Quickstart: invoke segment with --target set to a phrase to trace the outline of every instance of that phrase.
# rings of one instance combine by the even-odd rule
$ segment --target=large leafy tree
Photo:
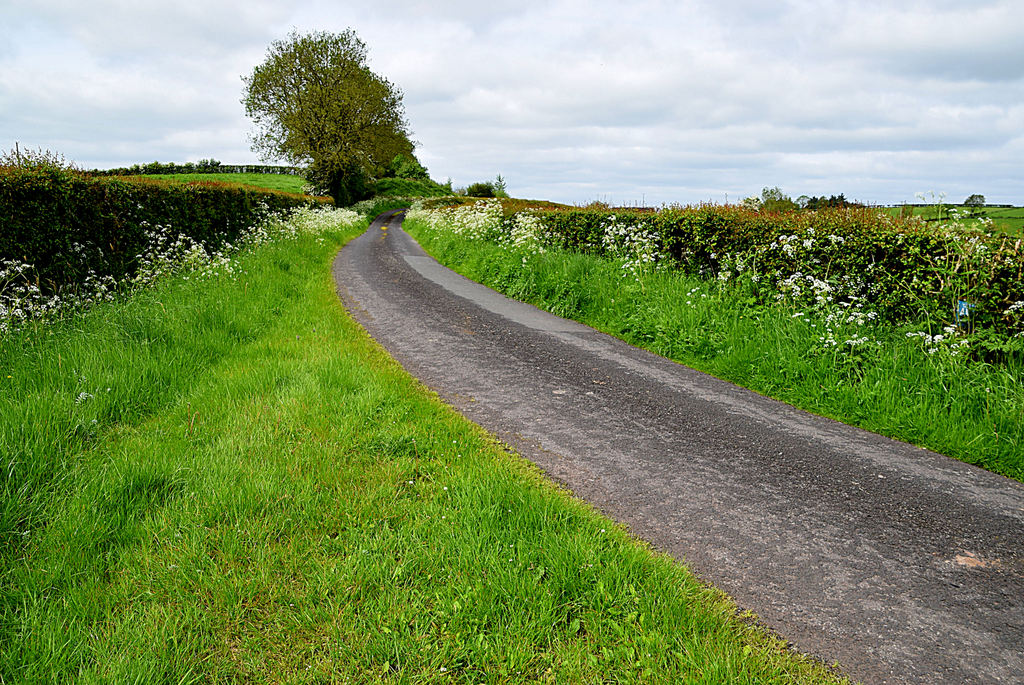
[[[271,43],[265,61],[244,78],[246,113],[259,128],[252,138],[253,148],[266,159],[284,159],[293,164],[308,166],[307,180],[332,196],[337,204],[347,204],[362,197],[370,179],[380,174],[397,155],[412,155],[414,147],[409,138],[401,91],[386,79],[372,72],[367,65],[367,47],[350,28],[342,33],[315,32],[304,36],[293,30],[286,39]]]

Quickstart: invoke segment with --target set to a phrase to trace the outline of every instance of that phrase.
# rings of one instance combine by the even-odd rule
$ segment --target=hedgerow
[[[151,180],[90,177],[74,171],[50,166],[30,168],[0,166],[0,259],[31,265],[34,283],[45,292],[53,292],[83,281],[87,276],[120,278],[137,270],[139,256],[146,248],[149,233],[156,227],[170,227],[202,245],[216,245],[237,239],[239,233],[256,222],[262,214],[323,202],[303,196],[255,189],[237,185],[200,182],[183,184]]]
[[[1008,354],[1020,354],[1024,335],[1024,258],[1021,239],[967,227],[959,218],[943,224],[895,218],[873,210],[858,208],[833,208],[815,211],[772,213],[731,205],[707,205],[646,210],[614,210],[605,207],[538,209],[488,202],[422,211],[414,216],[476,239],[489,239],[524,252],[520,214],[530,214],[539,226],[532,230],[538,249],[555,248],[620,259],[625,273],[638,279],[646,270],[672,268],[739,285],[757,302],[788,301],[820,310],[821,315],[888,324],[918,324],[939,340],[972,335],[974,355],[992,361]]]
[[[203,183],[180,184],[153,180],[92,178],[44,156],[18,156],[12,164],[0,165],[0,335],[33,321],[45,321],[92,306],[181,270],[209,272],[227,269],[231,254],[249,245],[259,243],[272,221],[286,215],[303,222],[309,212],[332,209],[326,200],[293,194],[261,190],[235,184]],[[360,219],[357,213],[341,209],[346,221]]]

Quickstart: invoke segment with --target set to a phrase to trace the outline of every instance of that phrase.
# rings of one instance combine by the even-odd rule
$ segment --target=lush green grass
[[[234,183],[293,193],[302,194],[305,181],[302,177],[288,174],[234,173],[196,173],[192,174],[152,174],[145,177],[186,182],[217,182]]]
[[[729,601],[563,492],[444,405],[409,377],[344,314],[328,272],[332,256],[348,235],[273,244],[243,258],[244,276],[206,281],[175,279],[119,305],[98,307],[84,317],[0,341],[0,451],[4,456],[0,571],[0,682],[708,682],[819,682],[833,679],[821,667],[792,653],[737,614]]]
[[[220,182],[235,183],[294,193],[302,194],[305,181],[302,177],[286,174],[224,173],[196,173],[192,174],[152,174],[145,177],[188,182]],[[375,195],[386,196],[430,197],[451,194],[447,189],[429,180],[386,178],[374,182]]]
[[[919,216],[930,221],[946,221],[950,218],[948,213],[950,209],[955,209],[964,216],[974,215],[986,217],[992,220],[992,228],[999,231],[1015,236],[1024,236],[1024,207],[987,207],[973,208],[960,205],[947,205],[913,206],[907,205],[900,207],[892,207],[881,210],[893,216]],[[974,219],[968,219],[967,224],[978,224]]]
[[[529,257],[525,268],[522,257],[490,243],[466,241],[447,231],[432,231],[408,219],[405,225],[434,257],[470,278],[566,317],[576,319],[670,358],[818,414],[921,445],[1019,480],[1024,479],[1024,373],[1019,360],[1003,366],[966,362],[965,356],[952,356],[943,345],[932,355],[920,337],[907,338],[907,330],[833,324],[834,347],[823,343],[824,322],[785,305],[760,306],[738,289],[674,272],[648,274],[639,281],[624,273],[616,261],[558,251]],[[862,337],[867,331],[874,340],[854,345],[845,342]]]
[[[224,173],[195,173],[191,174],[152,174],[145,177],[186,182],[219,182],[234,183],[294,193],[302,194],[305,181],[302,177],[286,174]],[[376,196],[430,197],[450,194],[449,190],[430,180],[384,178],[373,183]]]
[[[1020,237],[1024,237],[1024,207],[1014,207],[1012,208],[985,208],[985,215],[991,219],[995,228],[1012,235]]]

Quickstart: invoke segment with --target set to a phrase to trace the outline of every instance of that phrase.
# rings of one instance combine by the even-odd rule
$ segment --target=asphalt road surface
[[[698,576],[730,594],[741,608],[754,610],[764,624],[803,651],[836,663],[852,678],[869,683],[1023,683],[1024,675],[1024,485],[934,453],[809,414],[641,350],[592,329],[511,300],[438,266],[400,227],[401,214],[386,213],[340,252],[333,267],[339,294],[349,311],[404,367],[458,409],[544,469],[552,477],[656,547],[685,562]]]

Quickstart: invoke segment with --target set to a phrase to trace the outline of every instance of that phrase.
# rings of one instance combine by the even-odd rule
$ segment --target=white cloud
[[[619,2],[562,0],[511,2],[261,2],[62,2],[37,0],[0,8],[0,147],[14,142],[54,148],[88,166],[213,157],[227,161],[256,161],[247,143],[240,77],[262,60],[267,45],[296,26],[300,31],[354,28],[369,46],[372,66],[401,87],[421,158],[436,176],[464,184],[503,173],[514,193],[566,201],[681,202],[738,198],[778,184],[793,195],[835,193],[877,202],[911,200],[916,191],[981,192],[992,200],[1024,203],[1020,187],[1024,52],[1017,47],[1024,23],[1017,1],[855,2],[851,0]]]
[[[838,50],[889,71],[913,78],[937,79],[954,83],[975,81],[1003,83],[1024,78],[1024,52],[1020,48],[1024,27],[1024,9],[1017,0],[1004,0],[996,2],[939,3],[938,7],[922,3],[895,3],[891,5],[867,5],[855,13],[848,7],[844,13],[845,21],[837,27],[834,43]]]

